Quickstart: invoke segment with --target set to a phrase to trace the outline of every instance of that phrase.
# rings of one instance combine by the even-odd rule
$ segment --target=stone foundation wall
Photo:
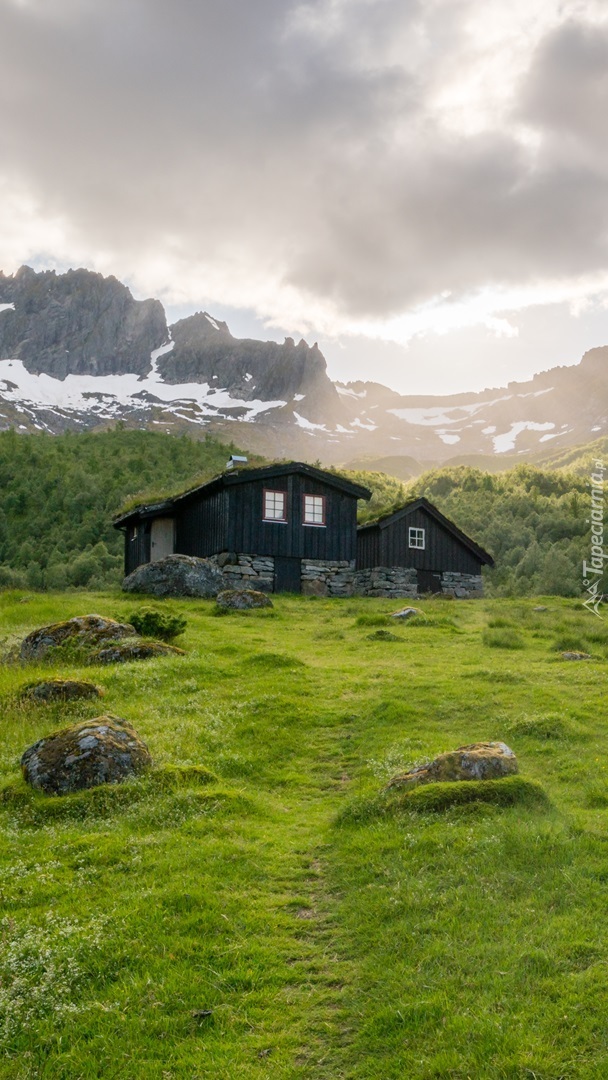
[[[417,573],[415,569],[396,567],[375,567],[371,569],[360,570],[355,573],[353,583],[353,594],[361,596],[374,596],[398,599],[407,598],[414,598],[418,596]],[[483,583],[481,575],[474,575],[457,572],[443,572],[441,579],[441,593],[459,598],[478,597],[483,596]]]
[[[458,598],[483,597],[483,583],[482,576],[455,572],[444,572],[441,579],[442,589],[442,593],[450,595]]]
[[[274,557],[249,555],[224,552],[220,554],[209,557],[209,561],[220,568],[226,580],[226,588],[248,588],[268,592],[272,592],[274,588]]]
[[[412,598],[417,596],[417,574],[415,569],[379,567],[357,570],[354,576],[353,588],[354,596],[389,597],[396,599]]]
[[[354,565],[354,560],[346,561],[311,560],[303,559],[301,565],[301,574],[302,594],[307,595],[332,596],[350,596],[353,592],[353,582],[355,574]]]
[[[397,567],[377,567],[355,571],[355,561],[303,560],[301,562],[301,586],[303,595],[384,597],[398,599],[414,598],[418,596],[417,575],[416,569]],[[222,570],[228,588],[246,587],[271,593],[274,589],[274,557],[250,555],[224,552],[210,557],[209,561]],[[441,579],[442,593],[459,598],[483,596],[482,576],[453,572],[444,572]]]

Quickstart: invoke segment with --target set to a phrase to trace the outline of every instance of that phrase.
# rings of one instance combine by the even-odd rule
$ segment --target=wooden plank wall
[[[356,542],[356,499],[317,480],[295,474],[282,476],[231,486],[227,489],[230,500],[228,538],[228,549],[240,552],[288,557],[335,560],[349,560],[355,558]],[[287,523],[265,522],[263,517],[263,489],[287,492]],[[326,526],[303,525],[303,494],[326,496]]]
[[[193,500],[184,506],[177,520],[176,539],[176,551],[183,554],[206,557],[228,549],[227,534],[227,492],[219,490]]]
[[[366,533],[359,534],[358,545],[357,567],[361,569],[374,566],[403,567],[439,572],[450,571],[479,575],[481,563],[472,552],[422,509],[418,509],[381,529],[371,529]],[[425,550],[408,548],[409,527],[425,529]]]

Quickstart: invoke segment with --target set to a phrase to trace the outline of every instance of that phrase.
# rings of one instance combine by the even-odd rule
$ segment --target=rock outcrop
[[[14,311],[4,311],[0,323],[0,359],[21,359],[28,371],[37,374],[42,372],[62,380],[69,374],[101,375],[135,373],[143,375],[151,370],[151,352],[164,344],[169,338],[164,310],[159,300],[135,301],[128,288],[116,279],[83,269],[73,270],[57,275],[54,270],[38,273],[24,265],[13,277],[0,274],[0,303],[14,304]]]
[[[309,346],[303,339],[296,345],[293,339],[287,337],[283,344],[270,341],[233,338],[225,322],[218,322],[205,312],[199,312],[172,325],[170,333],[175,347],[159,359],[159,370],[167,383],[205,382],[218,389],[229,387],[232,396],[243,400],[290,401],[297,395],[309,421],[326,420],[332,409],[339,418],[343,411],[338,392],[327,374],[326,360],[316,344]]]
[[[122,624],[114,620],[97,615],[89,615],[76,617],[40,628],[31,632],[22,642],[19,655],[22,660],[40,660],[53,648],[70,643],[76,647],[91,648],[103,642],[115,641],[137,635],[134,627],[129,624]]]
[[[513,751],[504,742],[481,742],[458,748],[454,751],[443,753],[431,762],[417,767],[409,772],[395,777],[389,782],[388,787],[412,787],[433,782],[500,779],[518,772],[517,760]]]
[[[221,571],[209,560],[183,555],[170,555],[163,559],[142,565],[125,578],[122,585],[123,590],[130,593],[145,594],[161,597],[192,597],[211,598],[217,596],[218,592],[224,588],[225,580]]]
[[[102,691],[91,682],[56,678],[41,681],[25,686],[22,690],[20,696],[22,700],[40,704],[98,698],[102,696]]]
[[[406,620],[423,615],[423,612],[419,609],[412,607],[406,607],[404,608],[392,613],[390,617],[395,619]]]
[[[21,766],[24,777],[33,787],[47,794],[61,795],[106,783],[116,783],[143,771],[152,764],[151,753],[130,724],[120,718],[108,715],[83,722],[53,733],[37,742],[26,750],[21,759]]]

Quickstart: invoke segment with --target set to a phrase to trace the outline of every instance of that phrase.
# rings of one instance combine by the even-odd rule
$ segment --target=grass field
[[[271,610],[217,617],[212,601],[171,602],[161,607],[186,616],[185,655],[110,668],[85,668],[66,657],[55,665],[0,665],[1,720],[0,857],[0,1077],[18,1080],[154,1080],[263,1078],[315,1080],[509,1080],[608,1077],[608,725],[606,714],[608,624],[569,600],[521,601],[421,601],[424,618],[398,625],[387,618],[395,603],[379,600],[325,600],[282,596]],[[60,798],[46,798],[29,791],[19,776],[19,755],[36,739],[63,725],[105,711],[129,720],[150,746],[156,769],[140,780]],[[521,780],[502,801],[454,802],[444,785],[421,800],[382,791],[392,775],[441,751],[482,739],[503,739],[518,753]],[[92,611],[124,619],[135,606],[118,594],[45,595],[0,593],[3,650],[41,624]],[[17,695],[25,682],[57,672],[93,679],[106,690],[103,704],[23,705]],[[563,648],[591,652],[589,661],[564,662]]]

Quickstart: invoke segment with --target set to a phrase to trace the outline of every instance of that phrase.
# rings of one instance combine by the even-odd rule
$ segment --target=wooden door
[[[298,558],[286,557],[275,557],[274,562],[274,592],[282,592],[301,593],[301,560]]]
[[[154,562],[174,553],[175,544],[174,540],[175,534],[175,523],[173,518],[156,518],[152,520],[151,529],[151,544],[150,561]]]
[[[441,592],[441,574],[423,570],[417,570],[418,594],[429,593],[437,593]]]

